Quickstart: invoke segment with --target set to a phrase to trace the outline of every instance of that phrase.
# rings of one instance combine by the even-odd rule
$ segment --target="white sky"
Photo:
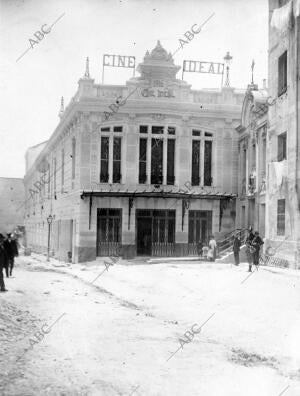
[[[174,56],[175,63],[182,66],[183,59],[222,62],[227,50],[234,56],[231,68],[231,85],[238,88],[245,88],[251,79],[251,61],[255,59],[254,79],[261,87],[263,78],[267,78],[268,0],[262,0],[71,0],[0,0],[0,93],[1,110],[0,117],[0,177],[23,177],[25,170],[25,152],[27,148],[48,139],[59,122],[58,114],[61,96],[64,96],[66,106],[77,89],[78,79],[84,75],[86,55],[90,57],[90,75],[99,84],[101,80],[103,53],[135,56],[137,64],[141,62],[146,51],[154,48],[159,38],[166,51],[173,53],[179,46],[179,38],[184,38],[184,34],[194,24],[200,25],[213,11],[216,15],[206,24],[201,32],[188,44]],[[185,73],[184,79],[191,84],[193,89],[220,87],[221,76],[195,73]],[[132,76],[132,69],[105,68],[105,84],[123,84]],[[57,23],[49,34],[29,51],[16,63],[17,58],[30,46],[29,41],[43,24],[51,25],[62,13],[66,13]],[[181,79],[181,69],[176,76]]]

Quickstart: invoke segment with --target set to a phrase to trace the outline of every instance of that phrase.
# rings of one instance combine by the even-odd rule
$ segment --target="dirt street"
[[[261,269],[241,285],[247,275],[246,266],[237,268],[226,265],[189,263],[180,265],[169,264],[155,265],[114,265],[92,284],[91,282],[105,267],[96,263],[92,266],[75,265],[64,268],[45,267],[45,263],[22,257],[18,260],[14,278],[6,280],[8,292],[0,294],[0,358],[0,394],[4,396],[67,395],[128,395],[173,396],[277,396],[288,385],[287,396],[299,396],[299,354],[296,348],[299,332],[299,322],[295,319],[299,306],[299,276],[291,271]],[[191,335],[192,325],[198,332]],[[189,342],[184,335],[188,330]]]

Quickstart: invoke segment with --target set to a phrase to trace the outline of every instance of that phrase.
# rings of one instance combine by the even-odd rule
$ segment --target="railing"
[[[174,256],[175,254],[175,245],[174,243],[154,242],[152,244],[152,252],[151,250],[152,256],[158,256],[163,257]]]
[[[188,243],[188,255],[195,256],[202,256],[202,251],[200,251],[200,247],[204,246],[204,244],[201,244],[203,245],[196,243]]]
[[[120,253],[121,243],[119,242],[98,242],[97,256],[110,256],[114,255],[118,256]]]
[[[225,252],[227,249],[232,248],[235,235],[238,233],[240,238],[241,244],[242,245],[246,237],[246,235],[247,229],[236,229],[232,231],[223,239],[218,241],[217,244],[218,248],[218,252],[219,254]]]

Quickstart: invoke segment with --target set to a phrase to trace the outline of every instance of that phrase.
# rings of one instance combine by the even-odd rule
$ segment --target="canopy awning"
[[[81,198],[88,197],[132,197],[136,198],[140,197],[149,198],[173,198],[182,199],[186,198],[199,199],[231,199],[236,198],[236,194],[227,193],[227,192],[222,193],[218,192],[210,192],[206,190],[202,192],[198,193],[190,191],[182,191],[184,190],[174,191],[171,190],[167,191],[157,191],[157,189],[150,191],[146,190],[142,191],[134,190],[123,190],[99,190],[98,191],[92,190],[83,190],[81,194]]]

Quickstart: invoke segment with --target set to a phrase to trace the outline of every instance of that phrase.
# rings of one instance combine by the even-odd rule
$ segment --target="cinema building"
[[[41,252],[47,252],[48,233],[50,229],[50,254],[62,260],[72,257],[73,263],[93,260],[98,256],[117,254],[129,259],[139,255],[150,256],[176,256],[197,254],[197,242],[205,242],[212,232],[218,240],[235,228],[235,202],[238,189],[238,135],[235,128],[239,125],[244,93],[227,86],[219,90],[193,90],[188,83],[175,77],[180,69],[159,42],[151,53],[147,52],[142,63],[136,68],[141,76],[132,78],[123,85],[99,85],[89,76],[88,63],[84,77],[79,80],[78,90],[66,108],[61,108],[60,121],[55,131],[38,154],[34,162],[27,170],[25,178],[26,196],[26,228],[28,245]],[[36,193],[32,193],[33,185],[40,187]],[[52,222],[48,225],[50,214]]]

